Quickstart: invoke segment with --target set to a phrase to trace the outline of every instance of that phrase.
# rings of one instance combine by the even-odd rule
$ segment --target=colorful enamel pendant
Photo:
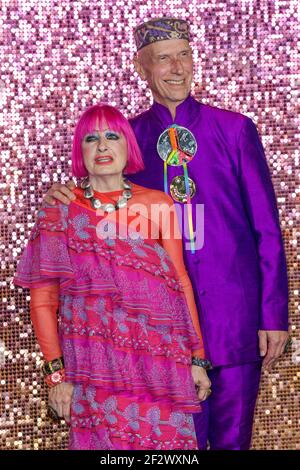
[[[159,155],[168,165],[175,166],[180,166],[185,163],[189,163],[193,158],[197,150],[197,143],[195,138],[193,134],[187,129],[183,127],[175,125],[172,125],[163,132],[159,137],[157,144],[157,150]]]

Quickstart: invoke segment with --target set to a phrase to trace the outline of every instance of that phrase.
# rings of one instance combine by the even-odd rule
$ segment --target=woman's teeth
[[[101,158],[96,158],[96,163],[105,163],[112,162],[112,158],[110,157],[105,158],[103,157],[99,157]]]

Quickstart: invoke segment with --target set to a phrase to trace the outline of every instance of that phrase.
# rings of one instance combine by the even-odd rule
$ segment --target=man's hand
[[[48,404],[53,407],[60,417],[64,418],[64,419],[68,425],[70,422],[70,411],[73,391],[74,387],[73,384],[67,382],[63,382],[53,387],[49,390],[48,399]]]
[[[264,359],[262,365],[263,368],[270,371],[273,366],[275,362],[280,356],[283,352],[289,337],[289,333],[286,331],[275,331],[259,330],[258,334],[259,336],[259,340],[260,354]]]
[[[201,367],[192,364],[191,368],[192,376],[195,384],[197,388],[197,394],[200,401],[203,401],[207,399],[211,391],[210,389],[211,385],[211,382],[207,375],[207,373],[205,369]]]
[[[56,199],[64,204],[68,205],[71,201],[76,199],[76,197],[73,193],[72,190],[76,187],[75,183],[71,180],[69,181],[68,181],[66,185],[59,183],[54,183],[52,186],[47,192],[44,198],[44,200],[47,204],[54,205],[56,204]]]

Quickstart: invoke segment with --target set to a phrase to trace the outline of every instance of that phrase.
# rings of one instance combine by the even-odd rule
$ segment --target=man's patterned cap
[[[134,33],[135,40],[138,50],[152,43],[159,41],[173,39],[184,39],[188,41],[190,40],[189,31],[189,26],[186,20],[175,18],[167,18],[163,17],[161,18],[151,19],[151,20],[141,24],[135,28]]]

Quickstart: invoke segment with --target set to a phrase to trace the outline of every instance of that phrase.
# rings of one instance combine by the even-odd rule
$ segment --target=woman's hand
[[[51,388],[50,387],[48,397],[48,404],[54,408],[60,417],[62,417],[68,425],[70,422],[70,412],[72,396],[74,387],[73,384],[67,382],[63,382]]]
[[[211,391],[210,386],[211,388],[211,382],[208,377],[207,374],[206,370],[202,367],[197,366],[192,364],[191,368],[192,376],[195,384],[197,388],[197,394],[200,401],[204,401],[210,395]]]

